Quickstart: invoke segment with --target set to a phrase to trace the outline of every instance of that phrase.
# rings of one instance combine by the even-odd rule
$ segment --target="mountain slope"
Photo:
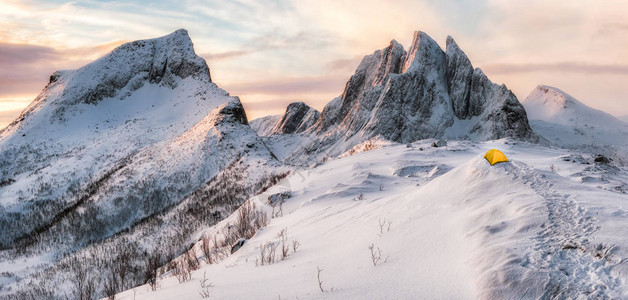
[[[119,294],[119,299],[167,299],[196,297],[203,290],[199,283],[204,277],[213,284],[207,290],[212,297],[223,299],[274,298],[325,299],[537,299],[566,298],[622,299],[626,297],[628,241],[625,213],[628,207],[625,194],[596,187],[597,183],[574,180],[573,176],[595,176],[589,169],[595,164],[591,155],[582,155],[577,163],[565,160],[565,150],[524,143],[509,143],[503,140],[486,142],[454,141],[443,147],[430,147],[432,139],[405,145],[395,144],[327,162],[292,175],[264,193],[250,199],[259,208],[276,213],[269,200],[279,193],[287,194],[282,210],[238,250],[220,261],[204,265],[192,272],[190,281],[180,282],[169,272],[160,277],[161,287],[154,291],[142,287]],[[198,235],[221,238],[226,229],[237,221],[238,213]],[[511,161],[490,166],[482,156],[490,148],[502,149]],[[259,264],[263,248],[267,257],[271,247],[277,247],[272,263]],[[608,173],[602,176],[628,176],[624,168],[617,174]],[[281,255],[284,243],[290,246],[286,258]],[[293,241],[299,241],[295,251],[291,246]]]
[[[277,124],[278,124],[282,117],[282,115],[270,115],[266,116],[252,120],[249,123],[252,129],[260,136],[267,136],[273,134],[273,130]]]
[[[230,170],[249,174],[236,183],[247,193],[258,191],[286,171],[248,124],[244,109],[238,98],[231,96],[212,82],[207,64],[194,53],[193,45],[185,29],[163,37],[124,44],[105,56],[77,70],[56,72],[44,90],[20,116],[0,133],[0,222],[2,258],[25,253],[33,257],[42,256],[41,266],[32,270],[13,262],[9,268],[24,278],[65,256],[105,240],[112,244],[132,245],[138,236],[129,235],[141,224],[150,224],[155,217],[179,208],[186,199],[197,199],[196,192],[206,187],[218,173]],[[166,219],[156,223],[162,228],[145,237],[136,251],[151,253],[161,238],[168,248],[184,247],[184,241],[201,223],[183,225]],[[205,206],[212,202],[213,215],[201,218],[213,220],[230,211],[243,200],[235,196],[227,203],[215,202],[216,195],[204,195]],[[177,216],[187,216],[191,221],[201,209],[188,205],[188,210],[178,210]],[[90,268],[101,257],[92,257],[83,264]],[[152,227],[141,225],[143,232],[151,232]],[[141,274],[130,280],[141,281]]]
[[[532,128],[538,133],[559,146],[570,148],[588,148],[592,151],[609,156],[615,157],[626,163],[628,158],[628,124],[619,120],[607,113],[591,108],[559,89],[554,87],[538,85],[523,102],[529,117]]]

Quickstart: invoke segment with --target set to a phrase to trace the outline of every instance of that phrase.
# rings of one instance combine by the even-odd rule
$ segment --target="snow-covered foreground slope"
[[[192,273],[192,280],[181,283],[169,272],[163,275],[155,292],[144,286],[119,294],[116,299],[201,299],[201,291],[216,299],[302,299],[323,298],[346,299],[469,299],[602,298],[628,298],[628,196],[592,179],[611,178],[626,183],[628,171],[603,164],[595,164],[591,156],[502,140],[490,142],[451,142],[445,147],[430,147],[432,140],[414,142],[411,147],[396,144],[330,161],[298,172],[250,201],[276,216],[240,249],[220,262],[203,266]],[[277,262],[260,266],[260,248],[269,242],[277,244]],[[481,156],[490,148],[502,149],[511,161],[490,166]],[[292,194],[282,206],[282,214],[268,206],[268,196],[283,192]],[[223,232],[237,222],[236,214],[203,233]],[[282,261],[280,231],[287,230],[288,255]],[[205,275],[211,284],[202,288],[200,282]],[[292,240],[301,244],[294,252],[291,247]]]
[[[573,97],[558,88],[548,86],[538,85],[523,102],[525,108],[533,130],[547,139],[551,142],[563,147],[583,149],[587,148],[592,151],[619,159],[624,164],[628,163],[628,124],[607,113],[588,107]]]

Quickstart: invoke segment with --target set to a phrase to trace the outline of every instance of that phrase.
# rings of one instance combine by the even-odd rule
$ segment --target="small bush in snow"
[[[188,265],[184,260],[176,260],[171,262],[174,276],[176,277],[179,282],[180,283],[188,281],[191,279],[191,270]]]
[[[370,250],[372,262],[374,266],[376,266],[381,262],[382,256],[382,252],[381,248],[377,247],[373,244],[372,244],[367,248]],[[388,257],[385,259],[384,259],[383,263],[386,263],[388,259]]]
[[[196,251],[194,246],[192,246],[189,251],[186,252],[184,256],[185,262],[191,271],[192,270],[196,270],[200,268],[200,264],[197,258]]]
[[[89,300],[93,298],[96,291],[96,284],[94,279],[88,270],[84,267],[81,259],[76,258],[70,263],[70,267],[73,275],[72,280],[74,287],[74,291],[75,299],[85,300]]]
[[[213,263],[212,252],[213,252],[210,244],[210,240],[209,236],[205,234],[202,238],[201,250],[203,254],[204,259],[207,264],[211,264]]]
[[[321,280],[321,276],[320,276],[322,271],[324,271],[317,266],[317,277],[319,289],[322,291],[320,292],[326,292],[322,285],[323,281]]]
[[[282,229],[279,235],[279,237],[281,241],[281,260],[283,260],[288,256],[289,246],[287,243],[287,229],[285,228],[283,229]]]
[[[145,261],[145,267],[144,272],[145,282],[148,283],[152,290],[155,291],[157,288],[157,282],[159,269],[162,263],[162,257],[161,252],[155,251],[150,255],[149,255]]]
[[[380,236],[384,233],[384,229],[386,229],[387,232],[390,231],[390,226],[391,228],[392,221],[380,218],[378,221],[379,223],[380,230],[379,234]]]
[[[203,278],[200,282],[201,289],[200,294],[202,298],[209,298],[210,296],[210,294],[209,289],[214,286],[213,285],[210,281],[208,284],[208,280],[206,276],[206,272],[205,270]]]
[[[290,248],[289,238],[288,237],[286,228],[283,228],[276,237],[280,240],[276,242],[268,242],[264,244],[260,244],[260,252],[259,256],[255,260],[255,266],[262,266],[266,264],[270,264],[275,263],[278,259],[283,260],[288,256]],[[300,245],[299,240],[292,240],[292,248],[294,254]],[[281,251],[278,258],[276,256],[277,249],[281,244]]]
[[[104,289],[105,294],[109,300],[115,300],[115,296],[118,289],[117,271],[113,269],[112,269],[109,276],[105,278]]]

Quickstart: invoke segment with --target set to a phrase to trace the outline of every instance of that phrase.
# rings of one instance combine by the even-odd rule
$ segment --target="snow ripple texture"
[[[611,276],[610,271],[615,264],[619,263],[617,258],[609,254],[610,248],[606,244],[591,245],[590,238],[599,228],[596,219],[588,215],[587,211],[572,199],[576,196],[553,191],[551,184],[543,175],[531,170],[525,165],[513,162],[515,178],[520,177],[544,200],[547,211],[547,219],[534,239],[534,252],[529,254],[525,259],[521,266],[547,273],[548,278],[541,299],[619,299],[621,294],[616,290],[622,286],[620,280]]]

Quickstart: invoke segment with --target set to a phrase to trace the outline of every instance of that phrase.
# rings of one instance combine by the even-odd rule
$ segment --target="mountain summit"
[[[156,216],[174,210],[197,191],[204,188],[218,174],[236,166],[244,172],[252,165],[265,165],[264,173],[252,173],[240,183],[244,186],[258,184],[262,177],[272,174],[279,163],[254,131],[249,127],[245,111],[240,101],[212,83],[208,66],[196,53],[186,30],[179,30],[159,38],[131,42],[120,46],[105,56],[79,69],[54,73],[48,85],[19,118],[0,133],[0,208],[1,248],[36,247],[42,243],[53,243],[58,255],[92,244],[131,228]],[[168,230],[158,230],[151,238],[170,234]],[[162,226],[174,226],[167,219]]]
[[[539,85],[533,90],[523,102],[525,108],[528,114],[532,128],[539,134],[556,145],[566,148],[575,148],[581,150],[587,149],[591,152],[602,154],[615,158],[621,164],[628,164],[628,124],[606,113],[587,106],[562,90],[551,86]]]
[[[465,53],[461,50],[452,37],[447,38],[445,51],[426,33],[417,30],[408,52],[404,50],[403,46],[394,40],[385,48],[364,57],[354,73],[346,84],[343,94],[325,106],[319,119],[307,132],[318,137],[302,151],[296,150],[293,161],[301,160],[304,153],[321,152],[336,155],[367,139],[377,137],[396,142],[407,143],[426,138],[457,138],[479,140],[488,140],[508,137],[529,141],[538,141],[537,137],[529,126],[525,110],[516,97],[506,86],[492,83],[479,68],[474,68]]]

